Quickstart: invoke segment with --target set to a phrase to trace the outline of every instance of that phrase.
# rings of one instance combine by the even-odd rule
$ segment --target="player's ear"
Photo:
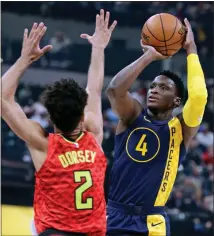
[[[181,104],[181,98],[177,97],[175,97],[174,101],[175,107],[179,107]]]

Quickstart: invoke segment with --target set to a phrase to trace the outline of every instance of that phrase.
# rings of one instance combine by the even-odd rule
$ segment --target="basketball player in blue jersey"
[[[203,72],[199,60],[192,30],[187,18],[185,24],[188,30],[184,44],[187,55],[187,59],[188,79],[187,83],[188,91],[188,99],[181,114],[176,117],[172,116],[173,109],[180,105],[184,97],[184,87],[180,77],[169,71],[165,71],[159,74],[152,82],[147,95],[147,107],[143,108],[130,94],[128,90],[141,72],[153,61],[167,58],[157,52],[153,47],[142,45],[145,53],[137,60],[119,72],[113,79],[107,89],[107,94],[113,110],[120,118],[116,133],[115,142],[115,157],[111,175],[111,183],[108,202],[107,213],[108,220],[107,229],[107,235],[127,235],[170,236],[170,230],[169,220],[165,211],[165,206],[173,187],[179,165],[183,159],[191,141],[198,131],[204,112],[207,99],[207,91]]]

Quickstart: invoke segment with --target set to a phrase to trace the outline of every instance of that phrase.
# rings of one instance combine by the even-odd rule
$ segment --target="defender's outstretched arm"
[[[88,76],[88,80],[86,89],[89,95],[88,99],[88,103],[85,109],[85,119],[84,124],[86,129],[94,134],[98,142],[101,144],[103,139],[103,125],[102,108],[101,104],[102,100],[101,98],[103,86],[104,76],[104,50],[108,44],[112,33],[117,23],[115,20],[109,28],[109,21],[110,13],[106,11],[106,15],[104,17],[104,11],[105,10],[101,9],[100,14],[96,16],[96,27],[93,36],[90,36],[86,34],[82,34],[81,37],[88,40],[92,45],[91,62],[89,67]]]
[[[19,104],[15,100],[15,93],[22,75],[30,65],[34,61],[39,59],[45,52],[49,51],[53,47],[50,45],[46,46],[40,50],[39,44],[41,39],[46,32],[47,28],[43,23],[37,24],[35,22],[29,35],[27,29],[25,29],[24,33],[22,51],[21,56],[13,66],[3,75],[2,80],[2,94],[1,98],[2,112],[2,117],[9,126],[17,135],[31,146],[36,148],[39,150],[44,150],[45,144],[45,132],[39,124],[33,121],[28,119]]]

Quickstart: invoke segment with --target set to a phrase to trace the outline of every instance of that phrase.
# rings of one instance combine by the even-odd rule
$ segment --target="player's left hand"
[[[28,36],[28,29],[24,29],[23,43],[22,47],[21,58],[28,62],[28,63],[32,63],[32,62],[37,60],[44,54],[52,49],[52,45],[48,45],[42,48],[40,48],[40,42],[45,33],[47,29],[47,28],[42,21],[39,25],[36,23],[35,22]]]
[[[110,27],[108,27],[109,23],[110,13],[108,12],[107,11],[105,17],[104,14],[105,14],[103,9],[101,9],[99,14],[96,15],[96,26],[94,34],[91,36],[87,34],[81,34],[80,37],[84,39],[86,39],[95,47],[105,49],[108,44],[111,37],[111,35],[117,23],[117,21],[114,21]]]
[[[197,51],[195,42],[194,38],[194,34],[193,33],[192,28],[189,21],[188,21],[186,17],[184,21],[187,31],[186,38],[184,42],[183,48],[187,50],[187,54],[188,52],[191,53],[196,53]]]

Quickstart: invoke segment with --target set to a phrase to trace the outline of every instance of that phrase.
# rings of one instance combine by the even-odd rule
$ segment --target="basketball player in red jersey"
[[[108,11],[105,16],[103,9],[96,17],[96,28],[93,37],[83,33],[81,37],[88,40],[92,45],[92,49],[91,62],[88,74],[88,81],[86,90],[80,87],[74,80],[64,79],[55,83],[47,88],[44,92],[44,104],[48,111],[55,130],[55,134],[47,134],[39,124],[27,118],[19,105],[15,102],[15,93],[21,76],[30,65],[34,61],[38,60],[41,56],[52,48],[51,44],[41,49],[39,44],[47,29],[44,23],[34,24],[30,33],[25,29],[24,34],[22,51],[20,57],[17,61],[4,75],[2,79],[2,117],[16,134],[27,143],[33,160],[36,171],[36,180],[34,202],[34,209],[35,215],[34,219],[37,232],[40,236],[47,235],[87,235],[100,236],[105,235],[106,227],[106,210],[103,185],[106,167],[106,159],[102,150],[101,145],[103,138],[103,124],[101,108],[101,93],[103,85],[104,73],[104,50],[107,45],[117,22],[115,20],[109,29],[108,27],[110,15]]]

